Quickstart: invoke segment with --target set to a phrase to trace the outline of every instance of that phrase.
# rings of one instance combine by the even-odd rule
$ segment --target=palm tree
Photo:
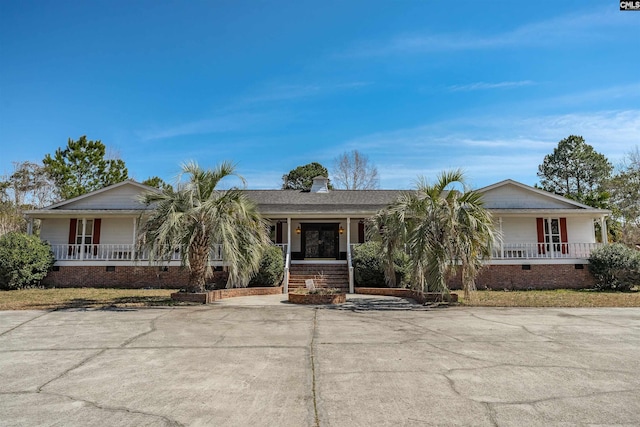
[[[228,176],[237,176],[244,182],[243,178],[235,174],[234,164],[223,162],[212,170],[203,170],[194,161],[183,165],[176,189],[168,187],[159,192],[150,192],[145,195],[143,201],[154,208],[142,225],[141,232],[144,246],[149,249],[151,260],[169,259],[177,248],[181,248],[182,263],[190,270],[188,289],[199,293],[204,290],[206,281],[211,274],[209,263],[209,254],[220,245],[222,257],[229,270],[229,278],[226,287],[241,287],[247,285],[252,275],[257,271],[264,247],[269,243],[269,239],[266,224],[257,211],[255,205],[236,187],[226,190],[217,189],[219,182]],[[181,179],[186,175],[186,183]]]
[[[413,288],[424,291],[448,292],[447,280],[461,268],[462,285],[467,299],[471,290],[475,290],[475,279],[485,260],[491,256],[491,248],[497,236],[490,213],[483,207],[481,194],[466,187],[463,173],[459,170],[441,173],[433,185],[420,178],[415,191],[403,193],[396,202],[379,212],[371,221],[375,234],[379,234],[385,248],[384,260],[388,262],[387,252],[403,248],[409,255]],[[392,272],[393,266],[388,264],[385,273]],[[462,186],[462,191],[455,189]]]

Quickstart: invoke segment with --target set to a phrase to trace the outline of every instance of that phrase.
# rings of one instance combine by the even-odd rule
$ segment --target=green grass
[[[0,291],[0,310],[42,310],[72,308],[134,307],[170,305],[177,304],[170,299],[170,294],[176,290],[168,289],[122,289],[100,288],[57,288],[55,289],[32,289],[5,291]]]
[[[526,291],[488,291],[476,291],[471,297],[469,302],[460,297],[460,304],[467,306],[498,307],[640,307],[640,292],[600,292],[588,290],[550,290],[544,291],[540,290]],[[462,297],[462,291],[457,293]]]

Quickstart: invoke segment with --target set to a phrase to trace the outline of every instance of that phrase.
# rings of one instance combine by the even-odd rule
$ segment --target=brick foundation
[[[121,266],[117,265],[114,271],[107,271],[107,266],[60,266],[58,271],[50,271],[42,282],[44,286],[65,287],[129,288],[133,289],[149,287],[156,288],[183,288],[188,284],[189,272],[181,267],[168,267],[166,272],[157,266]]]
[[[525,270],[522,265],[492,265],[482,270],[475,283],[478,289],[508,290],[549,289],[579,289],[592,288],[595,284],[595,279],[589,271],[587,264],[583,264],[583,269],[576,269],[574,264],[531,264],[529,270]],[[458,277],[449,283],[450,289],[461,289],[460,277]]]

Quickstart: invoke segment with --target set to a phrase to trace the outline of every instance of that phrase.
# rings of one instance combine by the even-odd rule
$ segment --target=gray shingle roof
[[[371,214],[393,202],[404,190],[332,190],[326,193],[314,193],[295,190],[245,190],[245,194],[258,205],[259,211],[263,214],[308,213],[367,213]]]

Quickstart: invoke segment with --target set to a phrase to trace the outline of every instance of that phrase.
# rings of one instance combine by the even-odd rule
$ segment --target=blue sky
[[[252,188],[279,188],[284,172],[316,160],[331,169],[335,156],[354,148],[367,155],[379,170],[381,188],[411,188],[419,174],[431,179],[443,169],[464,168],[471,184],[478,188],[510,177],[529,185],[537,183],[537,166],[561,139],[576,133],[615,163],[640,142],[640,12],[620,12],[618,1],[347,1],[0,1],[0,174],[11,172],[13,161],[38,160],[82,135],[101,141],[126,162],[131,177],[140,181],[155,174],[171,182],[183,161],[195,160],[206,168],[231,159]]]

